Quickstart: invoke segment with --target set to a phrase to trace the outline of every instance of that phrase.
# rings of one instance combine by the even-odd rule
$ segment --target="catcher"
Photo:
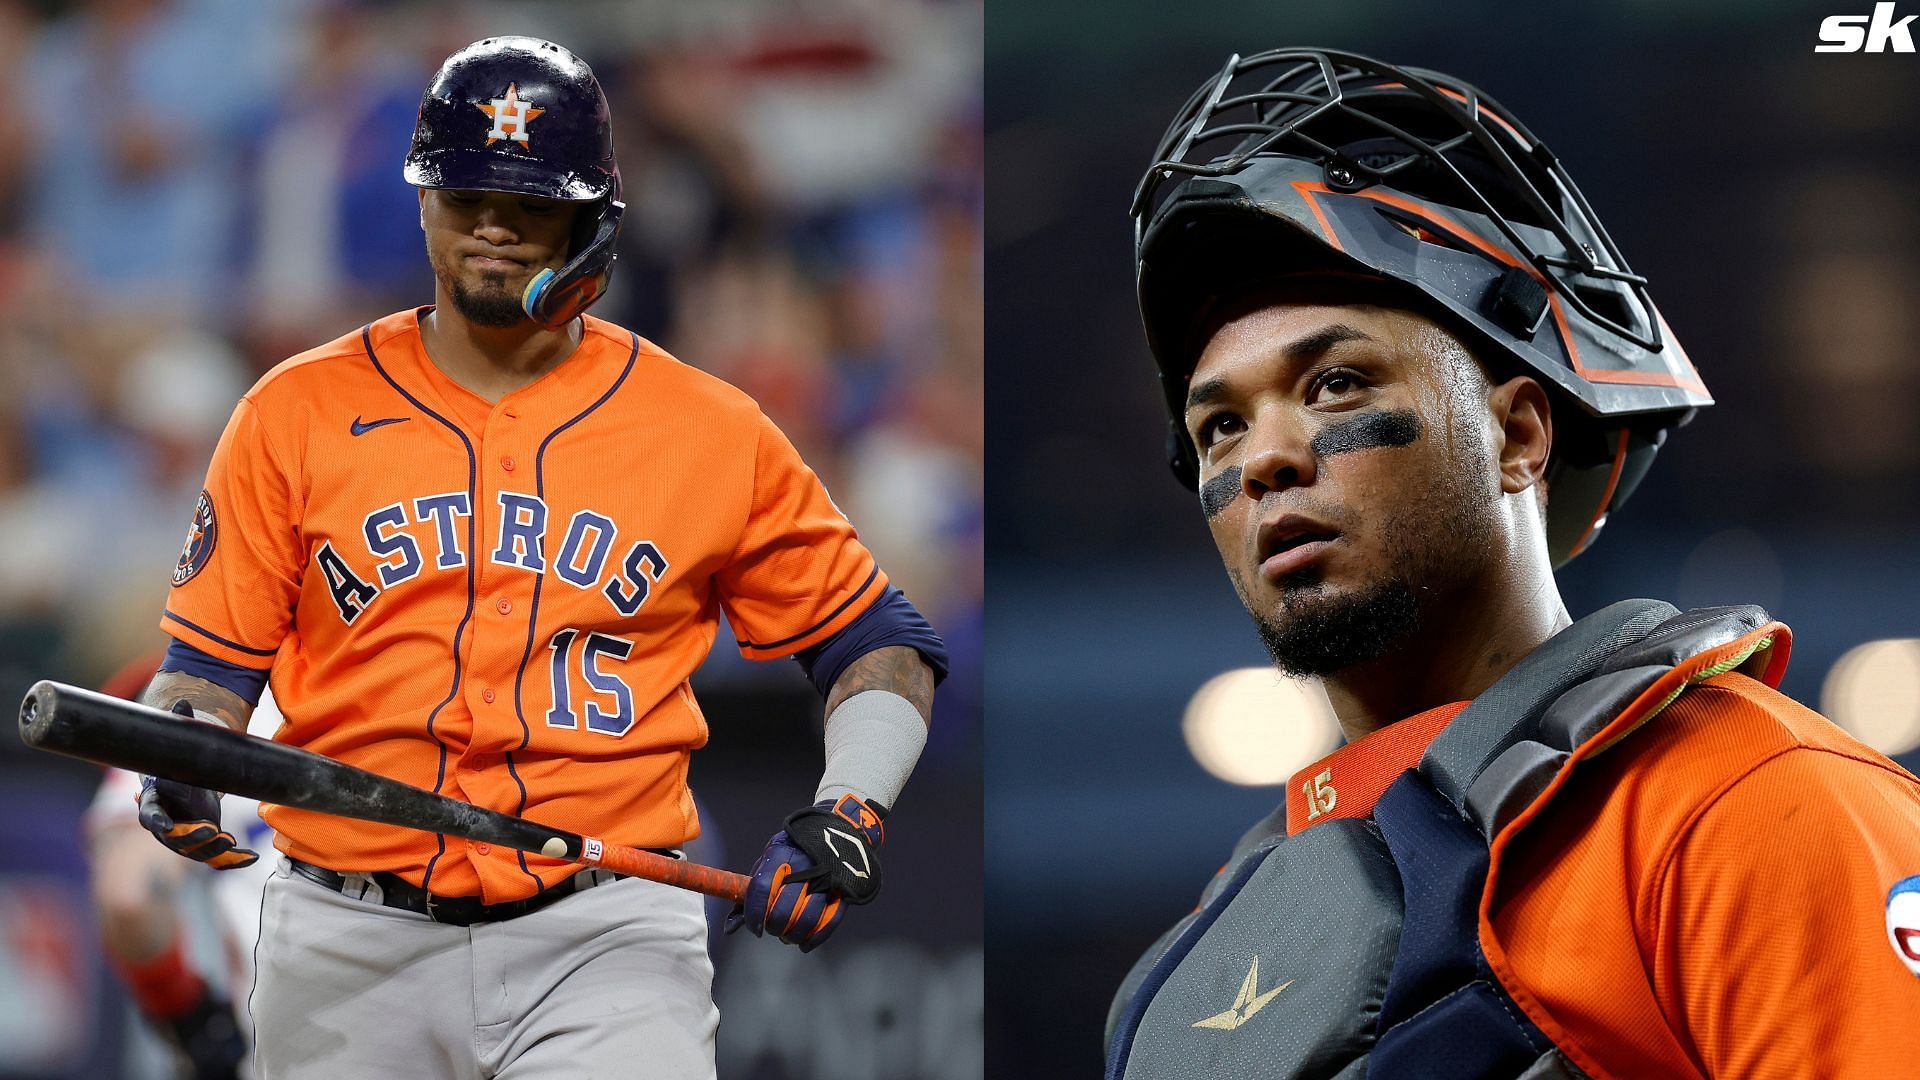
[[[1247,834],[1201,900],[1133,969],[1110,1013],[1108,1077],[1881,1077],[1912,1074],[1920,999],[1920,781],[1776,689],[1788,662],[1789,629],[1752,606],[1682,612],[1654,600],[1626,600],[1574,621],[1561,602],[1552,571],[1584,550],[1632,491],[1667,434],[1711,401],[1694,367],[1557,158],[1508,112],[1462,80],[1347,53],[1298,49],[1232,58],[1175,117],[1133,204],[1140,306],[1168,411],[1173,471],[1196,494],[1228,574],[1279,670],[1324,680],[1348,744],[1294,776],[1284,804]]]

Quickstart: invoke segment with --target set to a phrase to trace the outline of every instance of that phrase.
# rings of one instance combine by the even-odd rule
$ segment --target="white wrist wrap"
[[[825,734],[825,765],[815,801],[835,800],[848,792],[891,811],[927,740],[927,727],[918,710],[902,696],[878,689],[862,691],[844,700],[827,719]]]

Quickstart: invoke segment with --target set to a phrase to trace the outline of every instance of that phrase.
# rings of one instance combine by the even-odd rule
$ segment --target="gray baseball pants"
[[[624,1078],[710,1080],[715,1076],[714,1043],[717,1021],[701,896],[641,879],[613,879],[511,920],[464,927],[435,923],[424,916],[343,894],[290,872],[283,861],[265,887],[252,1009],[259,1080],[340,1080],[344,1077],[464,1080],[572,1080]]]

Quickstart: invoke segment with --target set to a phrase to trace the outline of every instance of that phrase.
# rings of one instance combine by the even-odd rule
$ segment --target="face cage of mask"
[[[1391,181],[1395,174],[1422,160],[1442,172],[1501,232],[1513,251],[1557,284],[1560,297],[1592,324],[1653,353],[1663,350],[1661,331],[1644,279],[1630,270],[1574,183],[1547,148],[1497,104],[1473,87],[1421,69],[1403,69],[1352,53],[1299,49],[1270,51],[1243,59],[1237,54],[1182,107],[1159,145],[1156,161],[1141,179],[1131,209],[1138,254],[1151,222],[1168,209],[1154,201],[1167,182],[1178,176],[1219,177],[1234,173],[1256,154],[1290,154],[1324,163],[1330,188],[1349,192]],[[1512,190],[1563,244],[1566,255],[1549,255],[1536,249],[1446,155],[1471,143],[1475,144]],[[1314,119],[1335,114],[1400,142],[1409,151],[1396,161],[1373,167],[1346,157],[1302,130]],[[1381,93],[1412,94],[1460,128],[1459,133],[1432,143],[1348,102]],[[1597,311],[1563,280],[1569,273],[1625,283],[1644,320],[1644,332]],[[1511,136],[1517,149],[1550,178],[1594,243],[1583,241],[1480,118],[1484,113]],[[1243,140],[1231,155],[1197,164],[1188,161],[1196,146],[1229,136]],[[1248,74],[1286,64],[1280,75],[1261,85]],[[1253,82],[1257,89],[1230,97],[1226,94],[1235,82]],[[1237,110],[1250,110],[1253,122],[1233,122]],[[1346,84],[1365,81],[1367,85],[1350,89]]]

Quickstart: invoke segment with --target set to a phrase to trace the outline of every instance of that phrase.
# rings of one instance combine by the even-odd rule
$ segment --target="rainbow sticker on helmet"
[[[1890,890],[1886,904],[1886,922],[1888,938],[1897,958],[1916,976],[1920,976],[1920,875],[1914,875],[1897,882]]]
[[[203,489],[198,498],[189,533],[173,573],[172,584],[177,587],[184,584],[198,574],[209,561],[217,540],[217,518],[213,502],[208,491]]]

